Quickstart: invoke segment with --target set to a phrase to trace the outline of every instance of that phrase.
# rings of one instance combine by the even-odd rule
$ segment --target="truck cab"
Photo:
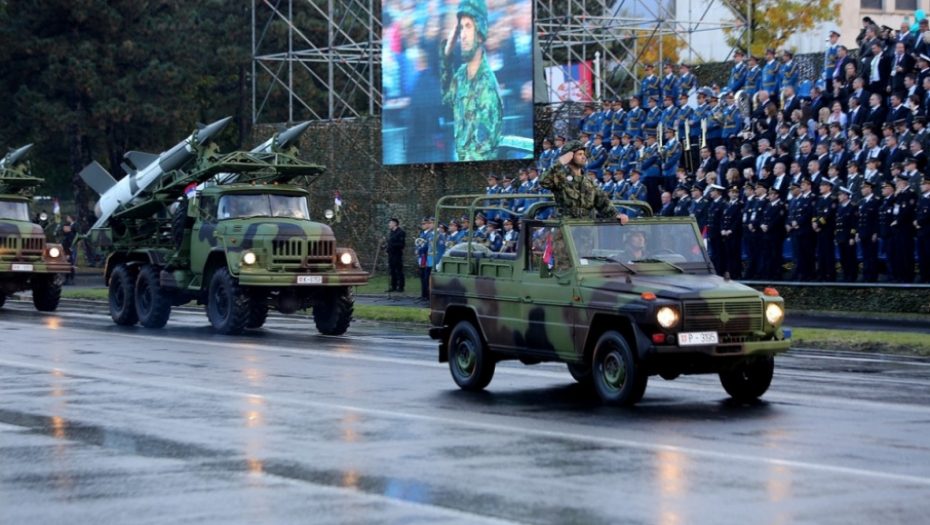
[[[455,382],[464,389],[482,389],[490,382],[496,361],[516,358],[524,363],[565,362],[575,380],[593,385],[605,403],[627,405],[640,401],[650,375],[671,380],[682,374],[717,373],[730,396],[743,400],[761,397],[771,382],[775,354],[787,350],[790,343],[781,327],[784,315],[783,301],[772,288],[763,293],[716,275],[693,218],[654,218],[648,205],[637,202],[615,202],[617,208],[636,212],[625,227],[613,219],[521,219],[516,253],[492,253],[480,244],[468,243],[447,250],[432,274],[430,336],[439,341],[439,361],[448,362]],[[464,200],[472,214],[482,205],[480,196],[445,197],[437,207],[437,216]],[[534,204],[524,217],[532,217],[552,203]]]

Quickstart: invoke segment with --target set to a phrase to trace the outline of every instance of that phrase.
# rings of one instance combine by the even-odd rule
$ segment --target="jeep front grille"
[[[712,331],[732,334],[757,331],[762,331],[762,300],[751,300],[747,301],[690,301],[684,303],[682,332],[693,332]]]

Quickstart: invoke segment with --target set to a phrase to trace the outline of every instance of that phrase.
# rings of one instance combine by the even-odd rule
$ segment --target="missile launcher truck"
[[[326,335],[343,335],[352,319],[354,299],[352,286],[367,284],[368,275],[361,267],[354,250],[338,247],[331,227],[311,220],[306,187],[321,176],[326,168],[297,159],[295,148],[267,147],[260,151],[219,154],[214,143],[187,142],[197,154],[194,160],[157,178],[90,233],[91,242],[107,259],[105,275],[109,290],[109,307],[112,319],[117,325],[161,328],[167,323],[172,307],[195,301],[204,306],[211,325],[221,334],[235,334],[264,325],[270,307],[287,314],[311,308],[317,330]]]
[[[39,311],[48,312],[55,311],[60,303],[62,274],[70,272],[70,265],[61,245],[48,243],[41,227],[31,221],[30,206],[32,191],[44,181],[32,176],[25,158],[32,145],[11,152],[0,161],[0,308],[5,302],[7,297],[18,292],[32,290],[34,307]]]

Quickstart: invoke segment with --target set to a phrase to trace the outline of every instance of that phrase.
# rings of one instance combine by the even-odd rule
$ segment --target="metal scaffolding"
[[[328,121],[380,115],[382,105],[381,82],[381,0],[252,0],[252,56],[253,122],[290,122],[306,120]],[[574,64],[590,69],[598,99],[619,98],[641,76],[640,66],[646,51],[657,47],[659,62],[665,58],[664,41],[671,35],[680,48],[679,55],[693,62],[705,62],[701,50],[692,45],[693,37],[702,32],[734,29],[749,46],[749,15],[725,21],[706,19],[714,6],[727,5],[730,0],[630,0],[535,0],[535,23],[543,64],[563,66]],[[676,12],[686,7],[687,13]]]

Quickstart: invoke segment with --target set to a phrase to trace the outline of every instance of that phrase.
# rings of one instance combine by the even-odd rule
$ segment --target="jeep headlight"
[[[48,253],[51,258],[58,258],[61,254],[61,253],[60,249],[56,247],[53,247],[49,249]]]
[[[768,323],[772,325],[777,325],[783,320],[784,316],[784,311],[781,305],[777,303],[769,303],[766,307],[765,313]]]
[[[351,253],[345,252],[344,251],[339,258],[340,261],[343,265],[348,266],[352,264],[353,260]]]
[[[243,264],[250,266],[255,264],[257,261],[257,257],[255,253],[251,251],[248,251],[243,254],[242,258]]]
[[[656,314],[656,320],[662,328],[667,329],[674,327],[679,322],[679,314],[673,307],[664,306],[659,309]]]

